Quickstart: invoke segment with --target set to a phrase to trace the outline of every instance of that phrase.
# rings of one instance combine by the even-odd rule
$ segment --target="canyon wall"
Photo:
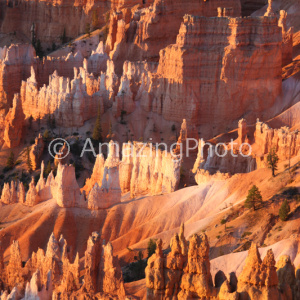
[[[171,45],[160,51],[160,59],[157,74],[153,86],[160,86],[153,93],[155,97],[152,103],[154,112],[162,114],[164,118],[179,121],[186,117],[188,123],[199,125],[208,124],[217,127],[223,127],[235,119],[239,118],[247,112],[247,118],[252,119],[274,104],[275,99],[281,92],[281,61],[282,57],[281,46],[282,35],[277,23],[276,17],[246,18],[234,18],[224,17],[212,18],[198,17],[186,15],[181,25],[176,44]]]
[[[6,115],[8,111],[12,106],[12,102],[15,94],[20,93],[24,96],[26,93],[23,81],[27,82],[30,86],[29,90],[42,88],[49,85],[49,90],[53,93],[63,92],[62,88],[66,86],[65,81],[60,91],[57,81],[60,79],[57,76],[65,77],[71,79],[74,75],[74,68],[83,68],[90,73],[94,73],[98,75],[106,71],[108,56],[104,53],[102,41],[100,42],[96,50],[85,60],[80,51],[76,52],[73,56],[72,52],[68,56],[55,58],[51,57],[44,57],[42,60],[36,57],[34,48],[29,44],[22,44],[12,45],[8,48],[0,48],[0,126],[2,126]],[[96,92],[100,89],[95,86],[95,79],[86,74],[83,79],[83,84],[87,85],[87,92],[90,96],[94,93],[92,91]],[[27,111],[33,108],[33,114],[38,115],[35,110],[40,108],[40,114],[45,115],[45,108],[41,107],[45,105],[45,103],[37,103],[40,107],[34,108],[30,102],[29,107],[24,107],[26,117],[28,117]],[[52,110],[55,110],[54,100],[47,100],[43,99],[39,102],[52,101]],[[77,96],[81,91],[82,87],[78,87]],[[51,75],[55,72],[56,82]],[[95,116],[93,107],[91,116]],[[42,93],[46,97],[47,91]],[[68,122],[72,122],[67,120],[66,125],[68,128]],[[77,91],[75,87],[73,94]],[[51,109],[47,113],[52,113]],[[23,93],[21,91],[23,84]],[[70,125],[74,127],[79,125]],[[38,94],[35,90],[34,94]],[[87,111],[86,114],[91,112]]]
[[[30,42],[33,36],[35,40],[40,40],[43,48],[51,48],[53,43],[57,45],[62,44],[62,35],[68,39],[75,38],[81,34],[85,33],[86,24],[90,24],[91,29],[102,27],[105,23],[105,13],[111,9],[111,1],[71,1],[67,0],[51,1],[11,0],[13,1],[2,1],[1,6],[2,12],[0,16],[0,32],[5,33],[17,32],[26,36]]]
[[[176,1],[168,1],[155,0],[153,4],[147,8],[132,11],[124,10],[115,11],[110,20],[109,33],[107,41],[107,49],[111,51],[110,56],[117,64],[117,74],[121,71],[121,66],[125,60],[135,61],[139,60],[158,61],[159,57],[159,51],[168,45],[175,43],[182,18],[185,14],[193,14],[201,16],[212,17],[217,16],[217,8],[220,6],[232,9],[232,16],[240,16],[240,2],[236,0],[229,0],[221,1],[217,0],[205,1],[190,1],[188,2],[180,0]]]
[[[19,93],[22,80],[24,80],[30,76],[30,71],[31,65],[36,62],[35,51],[32,45],[26,44],[18,45],[13,45],[6,49],[6,47],[2,49],[0,59],[0,126],[3,127],[3,123],[6,115],[9,109],[12,105],[13,98],[15,93]]]

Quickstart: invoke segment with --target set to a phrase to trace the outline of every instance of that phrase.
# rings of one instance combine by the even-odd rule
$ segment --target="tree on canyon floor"
[[[51,161],[49,160],[47,165],[44,171],[44,177],[46,177],[47,178],[49,174],[50,174],[52,170]]]
[[[102,131],[101,122],[101,118],[100,107],[98,110],[98,113],[96,121],[93,132],[92,137],[93,141],[96,142],[102,142]]]
[[[282,204],[279,210],[279,216],[282,221],[286,221],[288,218],[289,213],[290,211],[290,207],[286,199],[285,199]]]
[[[97,29],[99,26],[99,18],[97,13],[98,12],[94,10],[92,13],[92,26],[93,30]]]
[[[273,178],[275,176],[275,172],[277,169],[278,161],[279,159],[276,153],[276,149],[274,148],[272,148],[268,154],[267,158],[268,168],[270,168],[272,170],[272,174]]]
[[[55,117],[54,115],[50,115],[49,113],[47,123],[48,127],[52,130],[56,128],[56,122]]]
[[[31,114],[28,120],[28,126],[30,130],[32,127],[33,118]]]
[[[262,198],[261,193],[256,185],[253,185],[251,189],[248,192],[248,194],[244,205],[245,207],[250,209],[253,208],[255,212],[258,208],[262,203]]]
[[[28,146],[26,149],[26,161],[28,172],[31,173],[33,169],[32,168],[32,164],[30,156],[30,149]]]
[[[68,40],[66,35],[66,31],[64,27],[63,33],[60,38],[62,44],[63,44],[67,43],[67,39]]]
[[[148,242],[147,250],[148,256],[149,259],[155,252],[156,250],[156,240],[150,239]]]
[[[48,130],[49,129],[46,129],[43,134],[43,139],[46,143],[50,138],[50,134]]]
[[[42,48],[40,39],[38,39],[34,45],[33,45],[35,49],[36,53],[37,56],[41,58],[44,56],[44,52]]]
[[[13,168],[15,164],[14,153],[11,151],[9,156],[7,160],[6,168],[9,170]]]
[[[91,33],[91,28],[90,23],[87,23],[85,28],[85,32],[88,36],[89,38]]]

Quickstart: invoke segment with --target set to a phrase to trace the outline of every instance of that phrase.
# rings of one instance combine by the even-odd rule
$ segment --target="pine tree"
[[[91,33],[91,28],[90,23],[87,23],[85,28],[85,32],[88,36],[89,38]]]
[[[26,161],[28,172],[31,173],[32,171],[32,163],[30,157],[30,148],[28,147],[27,146],[26,151],[27,161]]]
[[[51,163],[50,160],[49,160],[45,170],[44,173],[45,177],[46,177],[51,173],[52,169]]]
[[[245,207],[250,209],[252,208],[255,210],[257,210],[259,204],[260,205],[262,202],[262,198],[261,193],[256,185],[253,185],[251,189],[248,192],[248,194],[244,205]]]
[[[64,28],[62,36],[60,37],[62,44],[65,44],[67,41],[66,31],[65,28]]]
[[[156,249],[156,241],[152,239],[150,239],[148,243],[147,250],[148,254],[148,258],[149,258],[155,253]]]
[[[39,115],[37,121],[39,129],[40,131],[41,120],[40,113]]]
[[[111,120],[109,123],[109,129],[107,137],[109,139],[111,139],[113,134],[112,125]]]
[[[51,127],[53,129],[57,128],[56,127],[56,122],[54,114],[53,116],[52,114]]]
[[[13,168],[15,163],[14,159],[14,155],[12,151],[11,151],[7,161],[7,168],[11,169]]]
[[[96,142],[101,142],[102,140],[102,131],[101,122],[101,118],[100,107],[98,110],[98,113],[95,125],[92,136],[92,139]]]
[[[288,218],[289,213],[290,211],[290,207],[286,199],[285,199],[282,204],[279,210],[279,216],[282,221],[286,221]]]
[[[99,22],[99,21],[97,13],[97,11],[93,11],[92,14],[92,25],[94,31],[98,26]]]
[[[273,178],[275,176],[275,172],[277,169],[278,160],[279,160],[278,156],[277,156],[275,148],[272,148],[268,154],[267,159],[268,167],[272,170],[272,174]]]
[[[32,123],[33,119],[32,115],[30,115],[29,120],[29,129],[33,128],[32,127]]]
[[[48,130],[46,129],[43,134],[43,139],[46,141],[49,139],[50,135]]]
[[[40,39],[38,39],[36,43],[35,49],[36,51],[36,55],[40,57],[41,59],[44,55],[44,52],[42,48]]]

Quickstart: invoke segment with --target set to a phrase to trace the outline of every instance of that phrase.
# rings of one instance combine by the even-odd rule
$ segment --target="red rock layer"
[[[31,41],[32,33],[32,25],[35,24],[35,38],[40,39],[44,48],[48,47],[51,48],[54,41],[57,45],[61,44],[61,37],[65,31],[65,35],[69,38],[74,38],[85,32],[86,24],[89,23],[93,26],[93,18],[97,17],[97,26],[103,26],[105,22],[103,14],[110,9],[110,1],[73,0],[73,1],[66,0],[50,1],[41,1],[21,0],[19,1],[0,1],[6,3],[1,6],[3,10],[1,14],[0,25],[0,31],[4,33],[19,32],[23,34]]]
[[[275,17],[249,18],[229,18],[225,17],[215,18],[195,17],[187,15],[181,25],[176,44],[170,45],[161,51],[157,75],[154,86],[159,86],[157,90],[152,89],[156,97],[152,103],[152,110],[162,115],[165,119],[179,122],[186,117],[188,123],[199,125],[208,123],[212,126],[224,128],[225,125],[247,113],[252,120],[273,104],[275,99],[281,92],[281,60],[282,56],[281,45],[282,36]]]
[[[186,2],[181,0],[171,1],[156,0],[149,8],[132,11],[132,17],[128,11],[119,11],[114,13],[110,21],[110,28],[107,43],[109,50],[112,50],[110,56],[116,63],[121,61],[120,67],[125,60],[137,61],[146,59],[150,61],[153,60],[158,61],[159,50],[170,44],[175,43],[176,38],[180,25],[182,17],[186,14],[192,14],[210,17],[217,16],[217,10],[218,6],[232,8],[232,16],[240,16],[240,2],[235,0],[230,0],[190,1]],[[122,70],[117,65],[117,74]]]

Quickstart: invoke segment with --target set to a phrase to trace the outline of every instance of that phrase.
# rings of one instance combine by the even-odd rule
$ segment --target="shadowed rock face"
[[[249,16],[255,11],[261,8],[267,4],[267,0],[241,0],[241,10],[242,16]]]
[[[89,23],[93,29],[93,15],[97,17],[97,26],[103,26],[105,21],[103,14],[109,10],[111,5],[111,1],[71,1],[67,0],[51,1],[31,1],[24,0],[20,1],[10,1],[1,3],[0,26],[1,33],[10,33],[15,31],[21,33],[27,37],[28,41],[32,41],[33,34],[35,39],[41,41],[43,49],[51,48],[53,43],[59,45],[62,43],[61,38],[64,34],[68,38],[74,38],[85,32],[86,24]]]

